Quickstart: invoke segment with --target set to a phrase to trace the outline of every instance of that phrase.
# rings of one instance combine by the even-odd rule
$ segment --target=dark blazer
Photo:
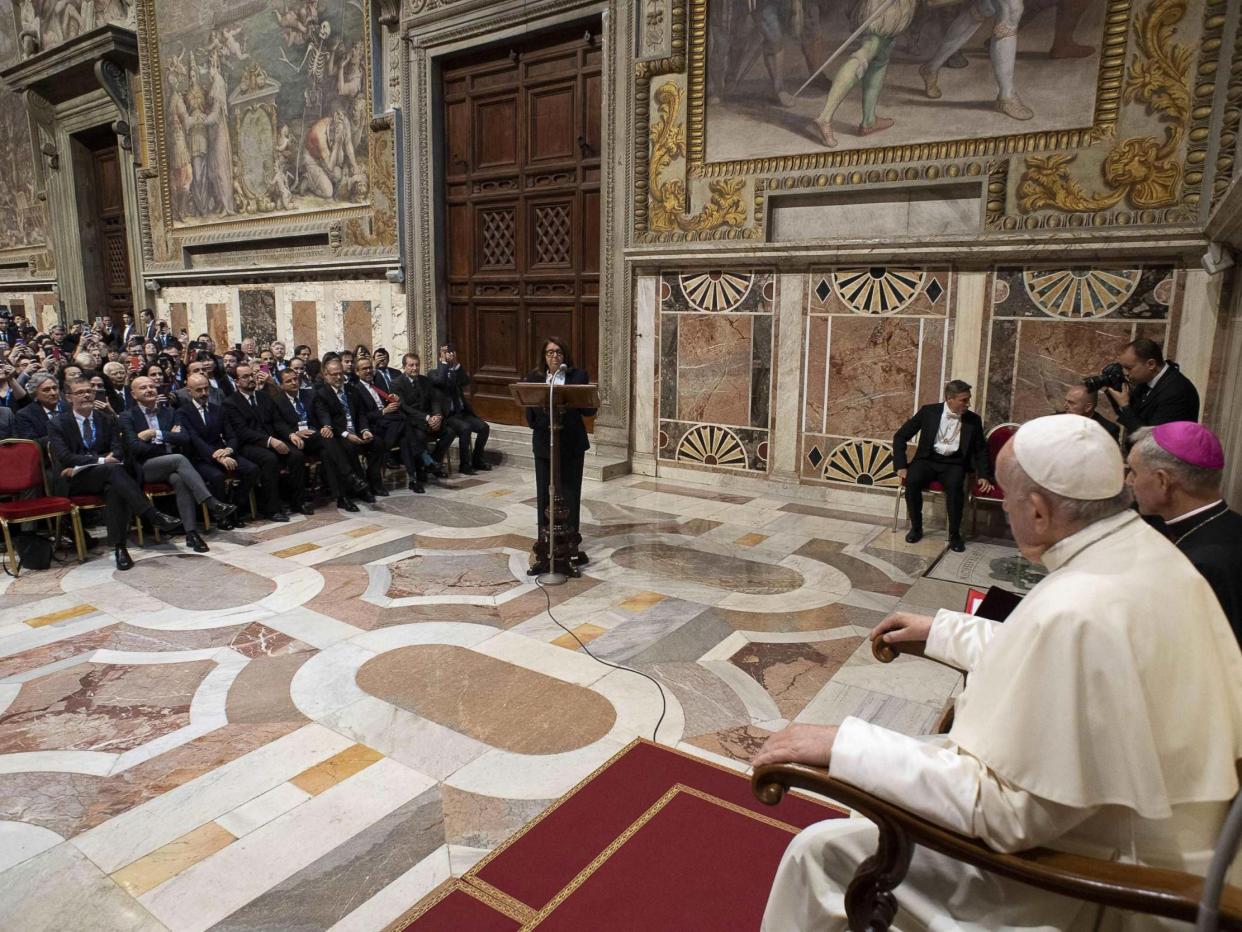
[[[1105,418],[1097,411],[1093,411],[1090,418],[1106,430],[1114,440],[1120,441],[1120,428],[1118,424]]]
[[[429,378],[422,374],[413,379],[401,374],[395,382],[393,388],[394,392],[401,400],[401,412],[414,427],[425,428],[428,416],[444,414],[442,400]]]
[[[53,460],[59,469],[97,463],[99,458],[110,454],[118,460],[123,460],[123,447],[121,433],[114,418],[100,416],[98,411],[93,412],[92,422],[95,432],[93,447],[88,451],[72,410],[57,415],[48,425],[48,440]]]
[[[0,440],[15,438],[17,429],[16,416],[13,411],[6,407],[0,407]]]
[[[176,452],[188,453],[192,444],[184,427],[174,434],[173,429],[177,423],[175,411],[167,405],[157,405],[155,409],[157,422],[164,438],[164,444],[139,439],[137,435],[149,428],[143,407],[136,403],[117,418],[123,437],[127,460],[140,463],[152,458]]]
[[[266,391],[256,391],[253,395],[255,405],[249,404],[240,390],[226,398],[223,407],[229,433],[243,446],[267,447],[268,439],[275,433],[272,426],[274,406],[273,401]]]
[[[475,413],[464,391],[465,387],[471,383],[471,378],[462,365],[450,370],[446,363],[441,363],[428,373],[429,379],[445,397],[445,411],[448,416],[459,414],[474,416]]]
[[[395,392],[394,386],[398,379],[402,378],[403,374],[399,369],[389,366],[375,368],[375,383],[381,388],[391,393]]]
[[[279,392],[272,400],[272,422],[273,434],[284,440],[298,429],[299,418],[292,402],[284,392]],[[309,389],[299,389],[298,398],[305,411],[308,428],[316,431],[322,426],[316,417],[313,391]]]
[[[317,417],[321,425],[329,426],[337,437],[343,436],[347,428],[346,414],[336,393],[325,381],[317,385],[314,391],[314,406]],[[350,404],[354,422],[354,433],[359,435],[370,429],[365,408],[359,404],[351,386],[346,382],[345,388],[346,397]]]
[[[1168,362],[1168,369],[1152,389],[1145,384],[1133,387],[1131,391],[1131,405],[1117,409],[1118,420],[1130,432],[1145,426],[1152,426],[1177,421],[1198,421],[1200,402],[1196,387],[1180,370],[1176,363]]]
[[[193,400],[188,387],[175,390],[170,396],[171,403],[177,408],[186,407],[193,408]],[[209,387],[208,401],[210,406],[222,405],[226,397],[220,389]]]
[[[566,408],[562,413],[560,440],[561,457],[566,458],[582,455],[591,447],[583,419],[597,413],[595,408]],[[536,458],[549,459],[550,424],[547,410],[542,408],[526,408],[525,415],[527,423],[532,429],[532,449]],[[589,377],[583,369],[571,368],[566,371],[566,384],[590,384]],[[522,382],[546,383],[546,372],[534,369],[523,378]]]
[[[349,383],[347,391],[352,399],[355,411],[361,410],[365,411],[367,423],[374,425],[383,415],[382,407],[378,406],[370,392],[360,380],[356,380]],[[376,389],[392,394],[380,385]]]
[[[21,438],[39,440],[44,439],[48,436],[50,420],[45,410],[41,404],[34,402],[19,410],[16,415],[16,426],[17,436]],[[69,409],[65,402],[59,401],[56,412],[61,413]]]
[[[934,445],[944,407],[942,402],[924,406],[895,433],[893,444],[894,468],[898,470],[908,468],[907,445],[917,432],[919,436],[916,459],[929,458],[934,451]],[[985,435],[981,418],[974,411],[963,412],[959,447],[970,472],[989,481],[994,481],[988,455]]]
[[[196,461],[209,464],[213,463],[213,452],[227,447],[236,451],[239,446],[237,438],[230,433],[222,405],[208,404],[206,424],[192,402],[177,409],[175,420],[186,434],[190,442],[191,458]]]

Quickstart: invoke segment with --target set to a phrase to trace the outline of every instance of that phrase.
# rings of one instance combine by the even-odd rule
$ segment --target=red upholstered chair
[[[899,484],[897,488],[894,509],[892,529],[895,533],[898,528],[899,516],[901,505],[904,500],[905,479],[904,477],[899,480]],[[923,489],[924,495],[943,495],[945,490],[943,484],[937,480],[932,480],[929,485]]]
[[[59,537],[60,517],[69,515],[72,523],[79,560],[85,559],[81,528],[76,507],[68,498],[51,496],[42,462],[42,450],[35,441],[21,439],[0,440],[0,496],[11,500],[0,501],[0,527],[12,573],[15,577],[19,570],[15,548],[9,530],[10,523],[21,523],[40,520],[53,520],[53,538]],[[16,497],[33,489],[35,497],[20,499]]]
[[[1000,452],[1016,432],[1020,425],[1013,423],[1003,423],[993,427],[987,432],[986,439],[989,463],[994,477],[997,458]],[[987,502],[1004,503],[1004,490],[994,481],[994,489],[988,493],[982,492],[977,479],[971,494],[972,513],[971,511],[972,535],[977,529],[977,510],[980,501]]]

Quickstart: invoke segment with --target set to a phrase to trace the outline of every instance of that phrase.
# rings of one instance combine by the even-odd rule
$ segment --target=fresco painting
[[[15,0],[18,30],[18,42],[25,56],[50,49],[107,23],[126,25],[133,29],[132,12],[132,0]]]
[[[370,106],[365,39],[366,8],[361,0],[253,0],[243,3],[220,0],[195,5],[179,0],[155,0],[162,78],[164,152],[173,224],[187,226],[225,220],[308,212],[369,203],[368,152]]]
[[[714,162],[917,144],[1091,126],[1108,0],[859,0],[850,5],[821,0],[707,0],[708,23],[706,58],[706,161]],[[825,62],[829,63],[803,90],[802,85]]]

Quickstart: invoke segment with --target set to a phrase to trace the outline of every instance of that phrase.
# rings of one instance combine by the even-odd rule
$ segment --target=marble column
[[[1170,354],[1178,363],[1182,371],[1198,389],[1201,400],[1206,400],[1210,389],[1211,364],[1222,311],[1220,305],[1225,274],[1209,275],[1200,267],[1186,270],[1182,313],[1175,352]],[[1206,411],[1206,405],[1202,405],[1201,418]]]
[[[659,276],[654,273],[638,273],[635,285],[635,306],[633,418],[633,448],[631,452],[631,470],[637,474],[654,476],[656,472],[656,439],[657,417],[655,391],[657,383],[656,362],[656,347],[658,336],[658,302]]]
[[[1218,358],[1224,361],[1210,393],[1203,393],[1208,426],[1218,433],[1225,451],[1225,469],[1221,492],[1226,501],[1236,508],[1242,501],[1242,289],[1237,287],[1242,271],[1235,267],[1232,305],[1222,311],[1229,319],[1221,339],[1223,344]]]
[[[986,290],[989,276],[987,272],[959,272],[956,279],[956,314],[953,322],[951,368],[947,378],[964,380],[976,387],[975,398],[982,397],[982,351],[984,311],[988,297]]]
[[[771,476],[796,483],[798,468],[798,445],[801,420],[799,415],[803,335],[803,310],[806,304],[806,289],[809,279],[805,273],[786,273],[778,276],[777,308],[777,349],[775,362],[776,374],[776,409],[770,446]]]

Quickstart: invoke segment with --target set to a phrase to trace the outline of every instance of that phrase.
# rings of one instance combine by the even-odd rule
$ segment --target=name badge
[[[299,420],[298,425],[298,429],[299,431],[308,429],[308,422],[305,420]]]

